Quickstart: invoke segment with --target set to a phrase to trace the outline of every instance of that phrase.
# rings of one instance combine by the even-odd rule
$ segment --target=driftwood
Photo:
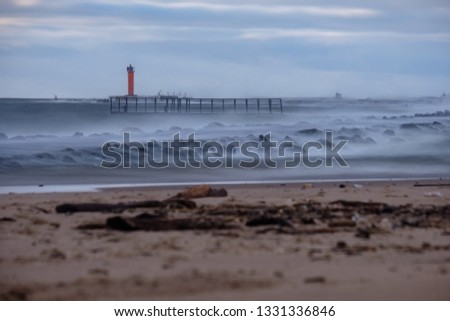
[[[0,217],[0,222],[15,222],[16,220],[16,219],[9,217],[2,217],[1,219]]]
[[[197,186],[194,186],[189,188],[182,192],[178,193],[175,197],[176,198],[184,198],[189,199],[193,198],[214,197],[226,197],[228,194],[226,190],[224,188],[216,189],[211,188],[209,185],[201,185]]]
[[[56,206],[55,210],[58,213],[94,212],[107,212],[120,213],[127,209],[144,208],[160,208],[183,209],[181,208],[191,209],[196,208],[196,203],[190,200],[191,198],[214,197],[224,197],[228,195],[227,191],[223,188],[218,189],[214,189],[207,185],[200,185],[198,186],[194,186],[187,189],[168,199],[161,201],[153,200],[137,202],[121,203],[112,204],[106,203],[67,203]]]
[[[150,231],[159,231],[182,230],[202,230],[225,229],[229,229],[236,228],[236,226],[230,224],[224,220],[214,220],[210,219],[206,220],[198,217],[188,218],[173,218],[143,217],[140,215],[136,217],[128,218],[119,216],[111,217],[106,220],[106,227],[111,229],[123,231],[135,231],[139,230]]]
[[[56,206],[55,211],[59,213],[92,212],[113,212],[118,213],[128,209],[145,208],[186,208],[191,209],[196,207],[196,203],[192,201],[183,199],[166,199],[168,200],[161,201],[153,200],[137,202],[121,203],[112,204],[104,203],[67,203]]]
[[[350,201],[346,200],[338,200],[329,203],[330,205],[335,206],[340,206],[346,209],[357,209],[361,213],[373,214],[388,213],[392,213],[397,210],[397,206],[392,206],[385,203],[373,202]]]
[[[333,228],[334,227],[355,227],[357,222],[350,220],[339,219],[341,220],[330,220],[330,222],[328,222],[328,226]]]
[[[284,219],[280,217],[259,217],[257,218],[251,219],[246,222],[246,226],[250,227],[254,227],[268,225],[276,225],[288,227],[292,227],[291,223]]]
[[[450,232],[450,205],[437,206],[431,205],[418,206],[406,205],[393,206],[383,203],[377,203],[339,200],[329,203],[305,202],[287,206],[223,204],[221,205],[196,207],[195,202],[186,199],[172,198],[164,201],[154,201],[112,204],[95,204],[93,209],[90,204],[63,204],[56,209],[60,212],[87,211],[95,210],[109,212],[122,211],[129,208],[148,207],[156,209],[134,217],[122,216],[110,217],[101,224],[85,224],[77,227],[81,229],[111,229],[123,231],[129,231],[142,230],[146,231],[193,230],[214,230],[238,228],[244,230],[249,230],[258,227],[254,233],[275,233],[295,235],[323,234],[343,232],[351,233],[358,238],[369,239],[373,234],[389,233],[395,229],[404,228],[438,228]],[[171,211],[167,208],[182,208],[184,211]]]

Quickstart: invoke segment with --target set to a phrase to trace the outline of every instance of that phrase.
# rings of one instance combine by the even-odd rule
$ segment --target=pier
[[[110,113],[283,113],[283,103],[281,98],[197,98],[173,96],[169,95],[149,96],[126,95],[122,96],[109,96]]]

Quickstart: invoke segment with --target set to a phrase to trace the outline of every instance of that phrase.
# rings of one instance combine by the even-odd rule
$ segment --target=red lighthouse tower
[[[127,67],[128,77],[128,96],[134,96],[134,68],[131,64]]]

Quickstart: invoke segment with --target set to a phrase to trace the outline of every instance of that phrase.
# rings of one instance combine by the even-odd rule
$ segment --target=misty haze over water
[[[284,113],[243,113],[141,114],[109,114],[109,102],[98,100],[56,100],[0,99],[0,182],[1,186],[72,184],[148,184],[227,181],[246,182],[278,180],[360,179],[446,177],[450,171],[450,100],[445,97],[433,98],[386,100],[376,99],[355,100],[322,98],[310,99],[284,99]],[[99,166],[106,159],[101,150],[103,144],[110,141],[122,142],[124,132],[129,133],[132,140],[144,143],[170,141],[177,132],[183,140],[193,133],[200,141],[214,141],[224,145],[231,141],[258,141],[269,132],[276,142],[291,141],[298,150],[308,141],[324,142],[324,131],[332,131],[335,139],[348,141],[340,152],[350,167],[342,168],[335,161],[332,167],[307,168],[301,165],[296,168],[267,168],[263,165],[249,170],[237,167],[212,169],[176,168],[172,161],[166,169],[137,168],[138,149],[130,149],[132,164],[131,169],[106,169]],[[322,154],[318,152],[312,156],[320,158]]]

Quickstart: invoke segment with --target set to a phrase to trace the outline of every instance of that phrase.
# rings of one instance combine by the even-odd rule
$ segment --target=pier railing
[[[109,96],[110,106],[110,112],[113,113],[276,113],[283,113],[283,102],[281,98],[196,98],[172,96]]]

